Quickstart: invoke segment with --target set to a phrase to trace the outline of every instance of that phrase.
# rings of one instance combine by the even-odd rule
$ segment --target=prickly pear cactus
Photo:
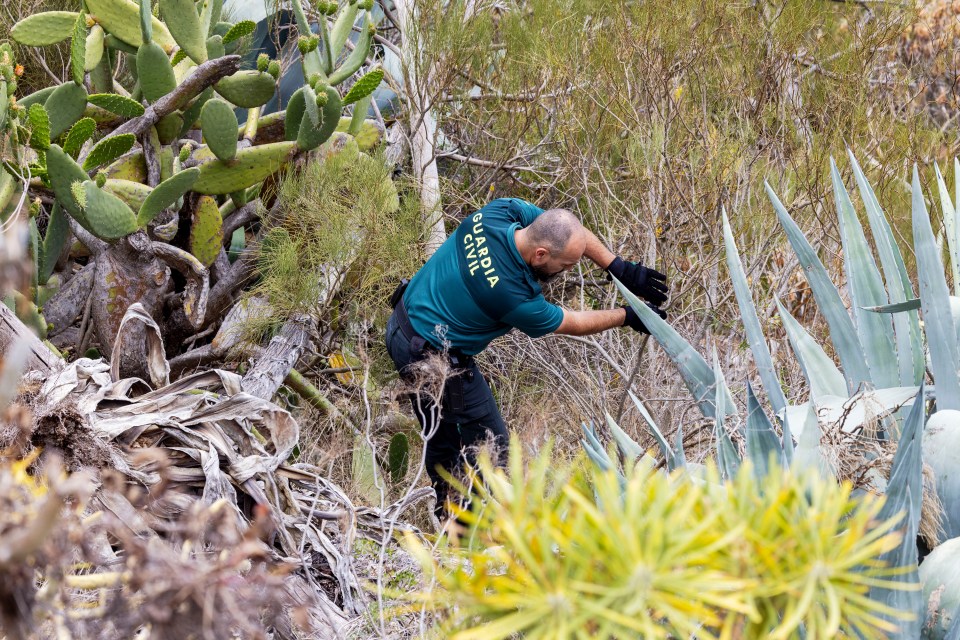
[[[37,189],[54,196],[53,206],[36,205],[35,237],[38,284],[30,297],[42,311],[41,299],[56,308],[59,325],[50,332],[53,337],[71,326],[62,319],[90,315],[101,351],[109,356],[116,328],[130,303],[141,302],[156,319],[169,318],[181,335],[205,327],[206,296],[215,286],[209,268],[215,263],[230,264],[226,254],[232,237],[246,228],[229,226],[220,212],[267,210],[271,203],[255,200],[286,166],[320,148],[346,122],[362,121],[368,96],[383,79],[379,68],[366,74],[344,95],[338,87],[363,69],[375,31],[370,0],[318,4],[319,33],[313,33],[300,0],[291,3],[300,33],[304,83],[289,111],[264,115],[261,108],[274,98],[282,69],[280,62],[261,55],[255,69],[240,69],[239,48],[257,26],[251,22],[224,22],[221,1],[178,0],[77,0],[76,11],[53,11],[30,16],[14,26],[10,35],[21,45],[43,47],[69,41],[70,80],[27,96],[16,96],[16,67],[9,45],[0,45],[0,126],[11,165],[24,167]],[[23,181],[6,172],[0,173],[0,209],[21,198]],[[75,278],[63,292],[39,291],[46,282],[57,283],[57,269],[84,270],[95,271],[95,277]],[[286,141],[257,139],[261,124],[287,129]],[[376,126],[352,128],[368,149],[379,136]],[[94,312],[83,314],[84,286],[93,287]],[[356,26],[362,35],[351,51],[345,49],[349,34]],[[343,105],[359,101],[353,121],[342,116]],[[129,69],[132,82],[121,80],[120,68]],[[257,232],[256,219],[245,230]],[[171,268],[184,277],[169,278]],[[322,162],[322,152],[309,155]]]

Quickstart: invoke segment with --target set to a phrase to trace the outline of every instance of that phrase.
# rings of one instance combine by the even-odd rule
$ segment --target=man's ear
[[[551,254],[548,250],[542,247],[538,247],[534,253],[534,259],[539,260],[537,261],[544,260]]]

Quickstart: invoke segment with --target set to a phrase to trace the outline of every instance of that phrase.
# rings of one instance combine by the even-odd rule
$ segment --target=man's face
[[[545,248],[537,248],[530,265],[531,269],[538,281],[546,283],[552,280],[565,271],[572,269],[582,257],[585,247],[585,238],[579,237],[573,237],[562,252],[554,253]]]

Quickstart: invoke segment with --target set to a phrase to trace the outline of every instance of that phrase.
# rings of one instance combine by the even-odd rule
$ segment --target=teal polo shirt
[[[517,229],[530,225],[543,210],[528,202],[513,198],[501,198],[493,201],[475,213],[468,216],[413,277],[404,295],[404,303],[414,331],[437,348],[458,349],[468,355],[479,353],[494,339],[516,328],[534,338],[556,331],[563,319],[563,309],[546,301],[541,288],[530,268],[523,260],[515,244],[514,234]]]

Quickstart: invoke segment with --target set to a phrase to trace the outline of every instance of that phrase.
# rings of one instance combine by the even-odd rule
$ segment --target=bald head
[[[572,240],[573,245],[571,249],[579,248],[579,254],[582,255],[585,240],[583,228],[576,216],[566,209],[550,209],[539,215],[527,229],[529,242],[536,246],[545,248],[555,255],[563,254]]]
[[[515,237],[517,246],[523,258],[538,279],[545,282],[573,267],[582,257],[586,247],[587,237],[586,232],[575,215],[564,209],[551,209],[542,213],[528,226],[517,231]]]

